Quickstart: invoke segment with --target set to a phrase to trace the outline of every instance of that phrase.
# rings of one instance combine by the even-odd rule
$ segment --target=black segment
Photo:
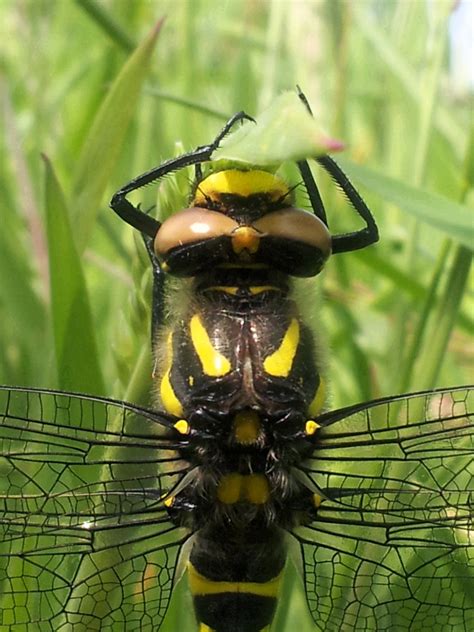
[[[273,618],[276,608],[277,599],[245,593],[238,594],[232,593],[222,593],[215,596],[201,596],[195,597],[195,607],[199,617],[206,623],[213,632],[261,632]]]

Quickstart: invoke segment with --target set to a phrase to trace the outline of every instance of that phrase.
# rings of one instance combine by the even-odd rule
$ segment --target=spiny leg
[[[212,154],[217,148],[219,144],[235,123],[245,119],[254,120],[242,111],[233,115],[227,122],[211,144],[199,147],[193,151],[168,160],[156,167],[138,176],[125,185],[114,194],[110,203],[111,208],[127,223],[150,237],[154,238],[161,224],[155,219],[143,212],[125,198],[128,194],[158,180],[164,176],[182,168],[210,160]]]
[[[360,249],[378,241],[378,230],[371,212],[344,172],[330,156],[326,155],[315,159],[339,186],[354,209],[364,220],[366,224],[364,228],[354,232],[332,236],[332,250],[333,254]],[[323,202],[309,165],[307,161],[299,161],[298,166],[308,193],[313,211],[327,226],[326,214]],[[306,97],[297,85],[298,96],[308,111],[312,116],[312,112]]]

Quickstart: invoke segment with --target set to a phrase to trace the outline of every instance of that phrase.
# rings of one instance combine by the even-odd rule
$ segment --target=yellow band
[[[282,573],[266,582],[242,582],[220,581],[214,581],[207,578],[197,571],[191,562],[187,562],[188,574],[190,588],[192,595],[206,595],[228,593],[247,593],[260,596],[277,598],[282,577]]]

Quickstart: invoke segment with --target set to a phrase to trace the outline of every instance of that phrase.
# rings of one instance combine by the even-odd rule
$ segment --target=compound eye
[[[157,255],[163,257],[172,249],[176,247],[192,243],[209,240],[213,238],[231,235],[232,231],[236,229],[238,225],[235,221],[219,212],[197,207],[191,207],[174,214],[163,222],[156,235],[154,243],[154,250]]]
[[[324,259],[330,256],[332,243],[331,236],[327,227],[320,219],[313,214],[303,210],[294,208],[286,208],[284,209],[268,213],[253,223],[254,228],[261,232],[273,237],[296,241],[319,249]]]

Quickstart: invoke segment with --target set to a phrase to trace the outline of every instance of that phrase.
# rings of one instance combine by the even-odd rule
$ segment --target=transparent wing
[[[474,388],[466,387],[392,398],[326,414],[320,420],[322,426],[315,437],[315,447],[312,457],[302,469],[323,498],[314,522],[295,531],[303,552],[307,598],[318,630],[411,631],[433,630],[457,632],[471,630],[474,625],[474,427],[472,415],[474,408]]]
[[[171,591],[177,557],[186,533],[176,528],[169,519],[163,499],[189,470],[178,458],[171,418],[112,400],[48,391],[0,387],[0,628],[6,625],[11,632],[32,630],[157,630],[165,614]]]

